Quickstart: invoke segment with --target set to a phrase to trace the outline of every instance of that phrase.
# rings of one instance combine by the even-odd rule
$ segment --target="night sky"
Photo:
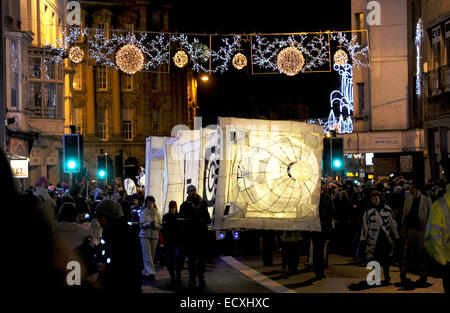
[[[295,111],[283,111],[282,107],[298,107],[299,104],[307,107],[308,118],[327,117],[329,112],[329,95],[332,90],[339,88],[338,75],[333,71],[329,73],[301,73],[292,77],[280,74],[272,75],[252,75],[248,66],[246,71],[230,71],[223,74],[214,74],[210,80],[206,83],[199,81],[198,95],[198,103],[200,107],[199,115],[203,117],[203,126],[215,123],[218,116],[230,116],[254,118],[297,119],[299,115]],[[337,30],[346,30],[351,29],[351,23],[350,0],[328,1],[319,0],[313,1],[233,1],[175,1],[172,13],[172,30],[185,33],[280,33]]]

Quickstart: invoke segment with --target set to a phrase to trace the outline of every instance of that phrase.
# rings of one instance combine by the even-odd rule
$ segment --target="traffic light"
[[[331,148],[331,168],[334,170],[343,170],[344,168],[344,159],[343,142],[343,138],[332,137],[330,142]]]
[[[111,180],[113,176],[113,173],[114,169],[112,165],[112,161],[108,155],[106,154],[102,154],[97,156],[97,175],[99,179],[100,180],[104,180],[106,179]]]
[[[76,134],[64,134],[63,137],[63,162],[64,162],[63,166],[64,172],[69,173],[79,173],[83,167],[83,139],[82,135]]]
[[[322,166],[324,174],[328,172],[331,168],[331,159],[330,142],[330,138],[324,137],[323,140],[323,151]]]
[[[103,154],[102,155],[98,155],[97,160],[97,170],[98,178],[102,180],[105,179],[106,179],[107,173],[107,167],[106,156],[108,155]]]

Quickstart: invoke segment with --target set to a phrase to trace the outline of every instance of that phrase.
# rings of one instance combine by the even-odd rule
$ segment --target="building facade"
[[[147,71],[140,71],[132,75],[85,60],[81,63],[72,63],[73,75],[69,84],[69,96],[66,100],[66,115],[65,132],[70,133],[69,125],[74,125],[77,132],[84,136],[84,165],[88,170],[88,176],[91,181],[97,179],[97,156],[106,153],[110,156],[114,169],[113,178],[123,178],[122,164],[129,158],[136,158],[143,168],[145,164],[145,139],[150,136],[170,136],[172,127],[179,124],[189,125],[195,114],[197,98],[196,94],[197,86],[196,79],[190,70],[186,69],[174,72],[165,67]],[[102,29],[106,31],[106,36],[110,36],[109,30],[169,32],[170,5],[154,5],[149,1],[129,1],[125,4],[121,1],[99,2],[82,1],[81,6],[81,24],[89,29]],[[86,51],[87,43],[85,38],[80,38],[78,45]]]
[[[133,75],[95,64],[85,58],[80,64],[72,63],[68,57],[61,66],[50,62],[49,50],[44,47],[49,43],[54,44],[67,26],[67,0],[10,0],[2,2],[5,17],[6,63],[6,105],[9,122],[7,133],[8,157],[27,161],[28,177],[18,180],[24,188],[33,186],[39,176],[44,175],[55,185],[59,182],[70,182],[70,176],[63,172],[62,135],[71,133],[71,124],[84,138],[84,164],[90,180],[97,180],[97,155],[107,153],[113,161],[113,177],[123,177],[122,165],[129,158],[135,158],[143,165],[145,160],[145,138],[152,135],[170,136],[173,125],[182,124],[192,127],[197,108],[197,81],[195,75],[188,69],[173,72],[167,67],[151,71],[140,71]],[[169,18],[171,7],[163,2],[145,1],[78,1],[81,7],[81,26],[95,29],[132,31],[169,31]],[[78,38],[77,44],[87,53],[87,38]]]
[[[377,179],[387,178],[395,172],[412,179],[421,180],[425,178],[423,153],[424,149],[424,132],[422,127],[423,117],[419,114],[414,113],[420,109],[411,110],[414,101],[410,91],[415,86],[410,84],[409,56],[411,52],[409,45],[411,38],[409,30],[409,1],[403,0],[381,0],[377,1],[380,5],[380,23],[374,24],[367,21],[368,15],[373,14],[372,7],[367,8],[368,0],[352,0],[352,29],[358,30],[367,29],[369,37],[359,36],[361,46],[369,45],[370,61],[370,67],[355,70],[353,79],[354,101],[354,133],[339,136],[344,136],[344,148],[346,153],[359,156],[373,153],[373,162],[364,163],[367,158],[362,158],[359,166],[365,166],[364,171],[373,173]]]
[[[4,16],[5,33],[6,89],[6,105],[8,122],[7,139],[7,152],[10,159],[18,159],[25,160],[26,165],[16,170],[15,175],[22,178],[18,179],[22,187],[33,186],[38,176],[45,175],[55,185],[59,182],[61,175],[60,165],[62,142],[62,135],[64,131],[64,108],[63,104],[65,95],[64,81],[68,69],[65,65],[60,66],[47,63],[48,59],[44,47],[47,42],[54,41],[64,26],[66,13],[64,0],[10,0],[2,1]]]
[[[417,103],[417,107],[422,108],[423,124],[425,135],[425,170],[427,179],[439,179],[443,178],[441,161],[449,160],[450,146],[450,2],[435,0],[416,0],[411,2],[411,27],[409,33],[417,38],[415,53],[410,56],[418,66],[410,74],[413,81],[418,83],[411,93]]]

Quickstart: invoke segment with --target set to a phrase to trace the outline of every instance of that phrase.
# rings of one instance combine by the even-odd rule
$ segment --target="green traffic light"
[[[340,160],[337,159],[333,161],[333,164],[335,168],[340,168],[342,164]]]
[[[71,159],[68,163],[68,168],[70,169],[74,169],[76,166],[76,162],[72,160]]]
[[[104,170],[100,170],[99,172],[99,176],[102,177],[104,177],[106,173],[105,172]]]

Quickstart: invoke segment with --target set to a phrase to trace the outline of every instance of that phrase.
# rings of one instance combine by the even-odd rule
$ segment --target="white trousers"
[[[147,276],[152,274],[155,275],[154,258],[156,247],[158,242],[158,238],[140,238],[142,250],[144,267],[143,271],[143,275]]]

